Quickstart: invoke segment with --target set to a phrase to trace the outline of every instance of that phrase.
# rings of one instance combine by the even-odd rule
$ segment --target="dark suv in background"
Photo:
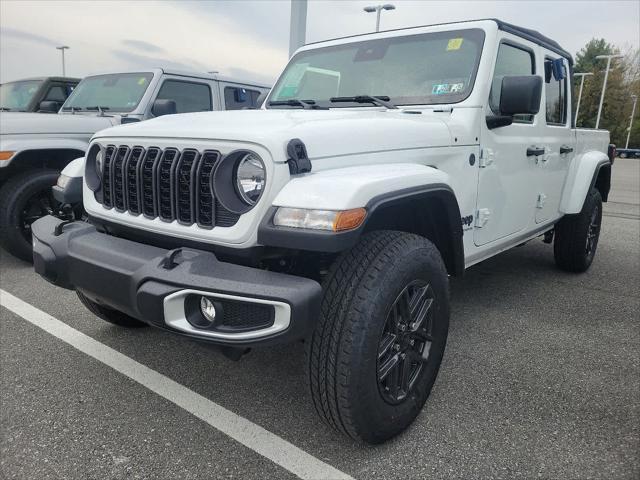
[[[0,111],[35,112],[57,113],[60,108],[75,87],[81,80],[77,78],[61,77],[41,77],[8,82],[0,85]]]

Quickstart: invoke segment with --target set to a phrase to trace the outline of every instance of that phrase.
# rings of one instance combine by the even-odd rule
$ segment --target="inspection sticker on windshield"
[[[141,77],[140,79],[139,77],[138,84],[140,85],[144,85],[146,81],[146,78],[145,77]]]
[[[448,51],[455,50],[459,50],[463,42],[463,38],[454,38],[449,40],[447,46],[446,50]]]
[[[461,92],[464,88],[464,83],[455,83],[451,84],[447,83],[441,84],[434,84],[432,88],[432,94],[435,95],[448,94]]]

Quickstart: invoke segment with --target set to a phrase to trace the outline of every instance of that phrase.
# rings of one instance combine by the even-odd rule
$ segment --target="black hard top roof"
[[[538,31],[521,27],[496,19],[487,19],[495,21],[500,29],[507,32],[526,39],[538,44],[567,58],[572,66],[573,64],[573,59],[570,53],[565,50],[555,41],[539,33]]]
[[[573,65],[573,59],[570,53],[565,50],[555,41],[534,30],[514,25],[495,18],[486,18],[482,19],[467,20],[452,22],[447,22],[436,24],[424,25],[387,30],[380,33],[426,27],[431,26],[435,26],[485,21],[492,21],[496,23],[499,29],[535,43],[559,54],[567,59],[570,65]],[[332,39],[309,43],[309,44],[322,43],[326,41],[370,35],[374,33],[366,33]]]

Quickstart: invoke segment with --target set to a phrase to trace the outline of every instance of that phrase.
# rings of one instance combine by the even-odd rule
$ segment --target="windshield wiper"
[[[76,111],[81,111],[82,109],[82,107],[67,106],[62,108],[63,111],[70,111],[73,113]]]
[[[5,107],[0,107],[0,111],[11,111],[11,108]]]
[[[399,108],[392,103],[391,104],[389,96],[378,96],[360,95],[355,96],[333,97],[328,100],[333,103],[370,103],[376,105],[385,107],[388,109],[395,109]]]
[[[276,100],[268,102],[268,106],[276,106],[280,105],[293,106],[300,106],[304,109],[318,109],[322,107],[317,106],[315,100],[307,100],[291,99],[286,100]]]
[[[111,110],[109,109],[111,108],[104,106],[87,106],[84,108],[88,111],[97,111],[101,114],[105,111]]]

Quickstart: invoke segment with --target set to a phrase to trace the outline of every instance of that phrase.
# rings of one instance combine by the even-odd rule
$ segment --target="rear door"
[[[151,113],[151,109],[155,100],[172,100],[176,102],[177,113],[186,113],[206,111],[210,111],[214,109],[214,100],[212,88],[208,81],[167,75],[161,79],[158,86],[155,94],[147,109],[149,118],[154,116]]]
[[[575,133],[571,126],[571,107],[567,60],[552,52],[544,50],[544,72],[543,105],[544,117],[541,122],[542,143],[545,148],[545,155],[537,165],[537,182],[538,188],[535,219],[538,224],[559,217],[559,207],[563,187],[570,163],[575,154]]]
[[[221,96],[223,100],[225,110],[254,109],[258,107],[258,98],[262,92],[258,89],[242,85],[219,81],[221,92]]]
[[[474,234],[474,244],[481,246],[524,230],[533,222],[536,194],[536,186],[533,180],[535,169],[535,158],[527,156],[527,149],[536,145],[539,140],[539,115],[516,115],[511,125],[489,129],[486,122],[482,122],[481,145],[481,157],[479,161],[479,171],[478,192]],[[492,81],[489,101],[485,111],[486,116],[499,114],[499,108],[502,80],[503,76],[536,74],[536,55],[534,49],[538,47],[515,37],[505,35],[499,45]]]

